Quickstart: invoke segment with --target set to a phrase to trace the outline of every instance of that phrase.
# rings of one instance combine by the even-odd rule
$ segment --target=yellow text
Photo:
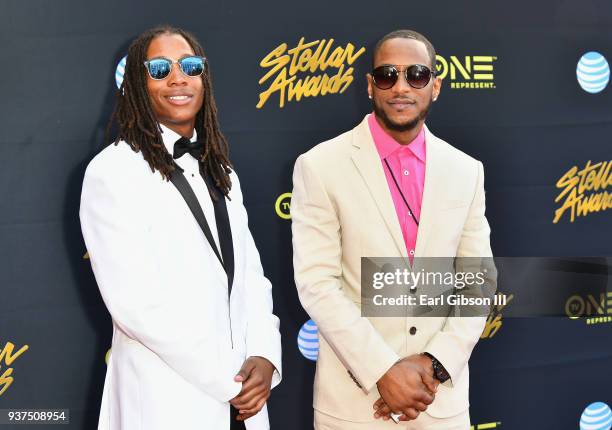
[[[605,191],[612,183],[612,176],[610,172],[612,165],[612,161],[600,162],[593,165],[590,159],[580,171],[576,165],[569,169],[556,183],[556,187],[562,190],[555,199],[556,204],[565,199],[561,205],[555,212],[553,223],[557,223],[565,213],[569,211],[570,222],[573,222],[577,216],[586,216],[592,213],[606,210],[612,208],[612,193]],[[589,194],[585,194],[588,190]]]
[[[321,95],[343,93],[354,80],[353,74],[354,70],[351,66],[365,51],[364,46],[356,51],[354,44],[348,43],[343,47],[339,46],[332,50],[334,39],[325,39],[307,42],[303,36],[299,41],[297,46],[289,49],[287,43],[282,43],[264,57],[260,63],[261,68],[269,69],[259,81],[260,86],[275,76],[268,88],[259,94],[259,101],[256,107],[261,108],[273,94],[278,93],[279,97],[279,107],[283,108],[286,101],[300,101],[302,97],[315,97]],[[318,72],[324,72],[329,68],[337,69],[336,73],[324,73],[314,74]],[[298,79],[297,73],[309,73],[310,75]]]

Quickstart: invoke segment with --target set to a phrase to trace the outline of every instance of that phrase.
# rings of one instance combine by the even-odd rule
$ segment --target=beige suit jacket
[[[407,257],[407,251],[382,165],[365,117],[357,127],[335,138],[318,145],[298,158],[294,168],[291,206],[295,279],[301,304],[318,326],[320,343],[314,387],[314,409],[346,421],[365,422],[374,420],[372,404],[379,398],[376,383],[399,358],[426,351],[434,355],[449,372],[451,379],[441,386],[427,413],[434,417],[449,417],[469,408],[468,391],[469,377],[468,360],[484,326],[485,318],[477,317],[468,318],[362,317],[360,310],[360,272],[362,256],[391,257]],[[474,159],[435,136],[426,128],[426,174],[415,257],[491,257],[489,225],[485,217],[485,195],[482,163]]]

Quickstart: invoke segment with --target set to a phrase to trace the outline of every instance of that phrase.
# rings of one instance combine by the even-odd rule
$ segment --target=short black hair
[[[427,50],[430,57],[430,65],[435,72],[436,60],[436,54],[435,49],[431,42],[423,35],[413,30],[403,29],[399,29],[391,32],[382,37],[376,44],[373,51],[372,60],[372,67],[374,67],[374,60],[377,53],[384,42],[391,39],[399,38],[416,40],[421,42],[425,44]]]

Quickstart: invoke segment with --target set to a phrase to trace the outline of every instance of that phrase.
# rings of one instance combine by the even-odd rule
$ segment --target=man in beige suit
[[[294,169],[291,211],[293,236],[295,279],[301,303],[318,326],[320,346],[314,388],[315,429],[321,430],[434,429],[469,429],[468,360],[484,326],[485,317],[437,318],[398,317],[363,317],[361,313],[361,257],[403,257],[411,260],[420,257],[491,257],[489,225],[485,217],[483,165],[432,134],[424,123],[431,104],[440,96],[441,82],[435,75],[435,51],[430,42],[421,34],[408,30],[398,30],[378,41],[373,54],[373,71],[368,76],[368,92],[374,111],[352,130],[319,145],[299,157]]]

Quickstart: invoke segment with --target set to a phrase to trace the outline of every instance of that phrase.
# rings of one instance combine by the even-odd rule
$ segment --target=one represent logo
[[[447,59],[440,55],[436,55],[436,65],[437,77],[444,80],[448,79],[451,89],[495,89],[496,87],[494,80],[494,63],[498,58],[495,56],[482,55],[466,56],[461,57],[452,55]]]
[[[24,345],[18,350],[14,352],[15,346],[12,342],[7,342],[4,347],[0,351],[0,374],[0,396],[2,396],[14,382],[14,378],[12,376],[13,372],[13,368],[9,366],[26,351],[29,349],[29,345]],[[8,367],[2,373],[2,366]]]
[[[555,212],[553,223],[557,223],[566,211],[569,211],[570,222],[573,222],[577,216],[586,216],[592,213],[606,210],[612,208],[612,194],[606,191],[609,186],[612,185],[612,160],[593,164],[590,159],[583,168],[579,170],[578,166],[571,167],[556,183],[556,187],[562,190],[555,199],[555,203],[559,203],[564,198],[563,204]]]
[[[292,193],[288,192],[289,193],[284,193],[280,195],[277,199],[275,203],[275,210],[277,215],[281,218],[286,220],[291,219],[290,206],[291,199]]]
[[[288,43],[282,43],[275,48],[261,60],[260,67],[268,70],[258,83],[262,85],[271,78],[275,78],[266,90],[260,93],[257,108],[262,108],[273,94],[278,93],[279,99],[279,107],[283,109],[286,101],[300,101],[302,97],[315,97],[322,95],[343,93],[353,81],[354,63],[365,51],[364,47],[357,50],[351,43],[333,48],[334,39],[325,39],[308,42],[302,37],[295,48],[288,49]],[[334,69],[332,73],[325,73],[327,69]]]
[[[593,94],[598,93],[604,90],[608,83],[610,78],[610,67],[605,57],[601,54],[594,51],[590,51],[583,55],[580,59],[577,65],[576,72],[578,82],[581,88],[585,91]]]
[[[612,410],[608,405],[602,402],[594,402],[587,407],[582,414],[579,422],[580,430],[610,430],[612,427]]]
[[[117,88],[120,88],[124,78],[127,56],[124,56],[119,62],[116,68],[115,77]]]
[[[304,323],[299,332],[297,339],[298,347],[303,356],[312,361],[316,361],[318,357],[319,346],[318,333],[317,327],[314,321],[311,319]]]
[[[565,307],[565,314],[571,319],[578,319],[586,317],[586,324],[592,325],[602,323],[608,323],[612,322],[612,292],[606,292],[598,295],[598,296],[590,294],[583,296],[577,294],[570,297],[566,300]]]

